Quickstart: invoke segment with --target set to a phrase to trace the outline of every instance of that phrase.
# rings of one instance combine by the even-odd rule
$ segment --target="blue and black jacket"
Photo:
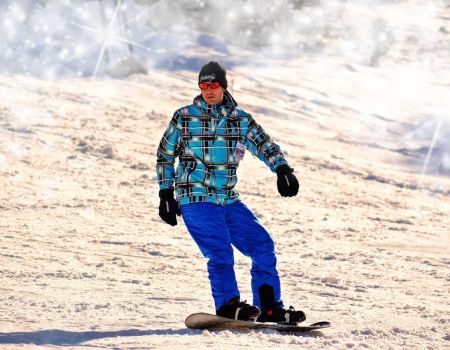
[[[275,144],[261,126],[257,124],[251,115],[242,110],[237,108],[237,104],[229,92],[225,90],[223,103],[219,105],[207,105],[201,96],[197,96],[191,105],[178,109],[175,113],[159,145],[157,153],[157,178],[160,189],[167,189],[174,185],[177,199],[181,205],[196,202],[211,202],[223,205],[238,201],[239,194],[234,188],[237,181],[236,171],[240,162],[236,154],[236,145],[240,142],[254,155],[264,162],[274,172],[277,167],[287,163],[279,146]],[[177,156],[179,160],[176,172],[174,166]]]

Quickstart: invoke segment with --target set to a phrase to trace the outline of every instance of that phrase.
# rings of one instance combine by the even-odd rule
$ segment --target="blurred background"
[[[225,2],[202,0],[76,0],[15,0],[1,1],[0,9],[2,15],[1,28],[2,36],[0,62],[1,72],[22,73],[48,78],[63,75],[91,76],[108,72],[118,61],[135,57],[146,66],[169,69],[198,69],[193,48],[202,47],[213,48],[227,55],[227,59],[232,65],[234,50],[247,50],[252,52],[247,63],[263,63],[264,59],[272,57],[288,59],[294,56],[311,57],[323,55],[339,57],[349,63],[365,64],[374,67],[389,63],[415,64],[430,69],[447,69],[450,56],[449,44],[448,1],[378,0],[329,0],[325,1],[291,0],[258,1],[254,0],[233,0]]]

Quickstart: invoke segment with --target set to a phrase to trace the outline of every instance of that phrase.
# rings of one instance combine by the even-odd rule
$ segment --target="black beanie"
[[[207,82],[219,82],[221,86],[225,89],[227,88],[227,84],[226,73],[225,69],[218,63],[214,61],[210,61],[210,62],[202,67],[200,71],[198,79],[198,83]]]

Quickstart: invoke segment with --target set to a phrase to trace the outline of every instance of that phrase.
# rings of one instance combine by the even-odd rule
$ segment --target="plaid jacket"
[[[176,197],[181,205],[194,202],[211,202],[223,205],[238,201],[238,193],[234,188],[237,181],[236,171],[240,161],[236,155],[236,144],[241,143],[254,155],[264,162],[274,172],[277,167],[287,163],[281,150],[255,121],[251,115],[240,109],[236,108],[237,104],[231,95],[225,91],[223,104],[219,106],[211,106],[206,104],[200,96],[195,97],[193,104],[179,109],[175,113],[159,145],[157,153],[157,178],[160,189],[167,189],[175,184]],[[174,166],[177,156],[179,160],[176,172]]]

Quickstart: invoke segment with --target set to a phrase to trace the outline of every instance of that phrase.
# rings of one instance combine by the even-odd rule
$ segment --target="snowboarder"
[[[172,226],[177,225],[177,216],[181,214],[186,227],[202,253],[208,259],[207,267],[217,315],[234,319],[294,324],[305,319],[304,313],[293,308],[285,308],[281,299],[280,281],[276,267],[276,258],[273,240],[254,214],[240,200],[238,192],[234,189],[237,179],[236,170],[247,149],[266,164],[277,176],[277,188],[282,197],[296,196],[300,185],[281,150],[249,113],[237,108],[237,103],[227,89],[226,71],[216,62],[212,61],[202,67],[198,77],[198,84],[201,94],[194,98],[193,104],[181,108],[176,111],[158,147],[156,167],[160,201],[159,214],[164,221]],[[252,279],[253,305],[241,300],[235,276],[232,245],[252,260],[251,275]],[[174,166],[177,156],[180,160],[175,172]]]

